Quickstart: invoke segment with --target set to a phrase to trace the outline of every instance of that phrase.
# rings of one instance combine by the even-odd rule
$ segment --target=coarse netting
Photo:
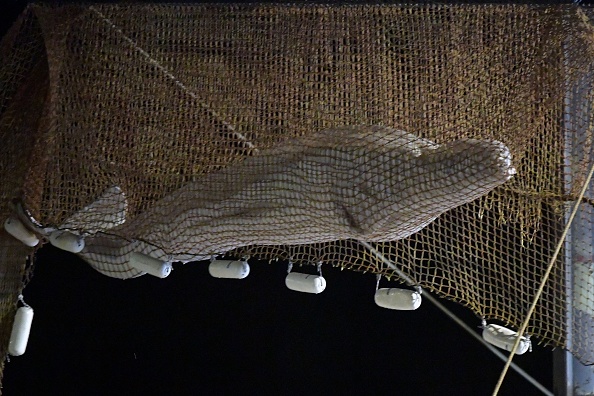
[[[594,32],[589,8],[573,5],[154,5],[30,6],[2,43],[0,73],[0,134],[4,137],[2,181],[3,217],[20,204],[42,229],[65,229],[87,236],[81,256],[103,274],[118,278],[136,277],[141,273],[128,264],[130,252],[139,251],[161,259],[196,261],[218,254],[288,260],[300,264],[323,264],[393,276],[358,240],[370,242],[420,286],[469,307],[477,316],[520,327],[563,229],[567,204],[575,201],[592,162],[592,67],[594,59]],[[573,277],[583,277],[585,287],[573,290],[574,309],[567,312],[566,257],[558,260],[527,331],[541,344],[567,348],[586,364],[594,364],[594,294],[591,199],[585,197],[582,205],[583,247],[574,252]],[[568,343],[567,320],[577,332]]]

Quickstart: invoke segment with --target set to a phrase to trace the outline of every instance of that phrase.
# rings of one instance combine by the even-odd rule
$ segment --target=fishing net
[[[62,229],[85,236],[86,248],[79,254],[98,271],[116,278],[131,278],[142,274],[128,264],[131,252],[141,252],[162,260],[195,261],[218,255],[330,265],[399,278],[357,241],[368,241],[421,287],[468,307],[479,317],[519,328],[565,226],[567,207],[575,202],[592,163],[592,67],[594,59],[594,30],[590,21],[592,10],[579,6],[483,5],[154,5],[30,6],[2,42],[0,73],[0,133],[3,138],[2,207],[4,217],[20,207],[38,231]],[[539,344],[567,348],[586,364],[594,364],[594,291],[592,237],[592,200],[587,196],[581,200],[579,250],[564,252],[557,261],[527,330]],[[568,292],[567,264],[585,286]]]

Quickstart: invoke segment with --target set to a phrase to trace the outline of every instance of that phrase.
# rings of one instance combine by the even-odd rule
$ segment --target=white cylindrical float
[[[381,288],[376,291],[374,298],[376,304],[381,307],[384,308],[396,310],[416,310],[421,305],[422,299],[421,295],[419,292],[412,290],[396,288]]]
[[[32,308],[28,306],[24,306],[19,308],[18,307],[14,321],[10,338],[8,349],[9,354],[13,356],[19,356],[24,354],[27,346],[34,313]]]
[[[130,259],[129,264],[133,267],[138,270],[149,274],[156,277],[162,278],[166,278],[170,274],[172,270],[172,266],[170,262],[164,262],[149,256],[141,253],[134,252],[130,254]]]
[[[57,230],[51,233],[49,237],[49,240],[52,245],[60,249],[70,252],[74,253],[78,253],[82,251],[85,246],[85,242],[83,237],[66,231]]]
[[[14,216],[9,216],[4,223],[4,227],[7,232],[14,237],[26,245],[32,247],[36,246],[39,242],[39,240],[35,234],[24,226],[24,225],[18,218]]]
[[[286,286],[291,290],[307,293],[318,294],[324,291],[326,286],[326,281],[322,276],[295,272],[292,272],[287,275],[285,282]]]
[[[484,326],[482,334],[484,340],[497,347],[507,351],[511,351],[518,336],[518,333],[512,330],[502,326],[494,324]],[[516,354],[521,355],[528,351],[531,346],[530,338],[522,336]]]
[[[249,275],[250,269],[249,264],[245,261],[219,260],[213,260],[210,264],[208,268],[209,272],[211,276],[216,278],[235,279],[241,279],[245,278]]]

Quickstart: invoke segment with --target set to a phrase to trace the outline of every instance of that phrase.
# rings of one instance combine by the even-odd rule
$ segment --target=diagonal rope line
[[[515,354],[519,346],[521,338],[526,329],[537,304],[543,292],[546,282],[547,282],[553,267],[562,248],[566,237],[588,187],[594,173],[594,164],[593,164],[583,185],[566,225],[561,236],[545,273],[543,276],[541,283],[535,295],[532,303],[524,321],[519,331],[512,349],[493,392],[493,396],[497,396],[504,379]]]
[[[99,16],[107,25],[114,30],[152,65],[160,71],[179,88],[199,103],[200,106],[209,114],[230,131],[250,149],[256,152],[258,151],[245,135],[237,131],[233,125],[226,121],[224,119],[221,115],[204,103],[201,99],[171,72],[155,59],[151,57],[149,53],[140,47],[134,40],[129,37],[106,16],[93,6],[90,6],[89,9]]]
[[[506,358],[505,355],[489,344],[465,323],[438,301],[439,300],[426,291],[421,289],[423,292],[423,297],[431,302],[440,310],[488,349],[501,360],[505,362]],[[419,287],[418,285],[414,284],[413,280],[398,268],[394,263],[389,260],[380,252],[367,242],[360,240],[357,241],[364,246],[378,259],[390,268],[394,270],[394,272],[410,286]],[[514,363],[511,363],[511,367],[520,375],[538,389],[545,395],[550,396],[554,396],[553,393],[531,376],[519,366]]]

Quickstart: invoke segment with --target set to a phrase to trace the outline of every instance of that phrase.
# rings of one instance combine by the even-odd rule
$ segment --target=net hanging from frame
[[[212,254],[327,265],[394,276],[356,240],[369,241],[421,287],[468,307],[479,317],[519,327],[564,226],[566,205],[574,201],[592,162],[592,67],[594,59],[594,32],[591,8],[572,5],[545,6],[515,5],[154,5],[30,6],[0,44],[0,110],[2,219],[20,207],[44,229],[64,229],[85,235],[86,248],[79,254],[97,270],[115,278],[132,278],[141,273],[128,265],[130,253],[137,250],[156,258],[189,261],[208,259]],[[586,364],[594,364],[594,249],[586,234],[572,265],[588,287],[574,291],[573,328],[578,330],[568,346],[564,260],[558,260],[527,331],[538,344],[567,348]],[[11,311],[22,283],[6,278],[2,282],[15,284],[1,309]],[[591,227],[593,202],[588,196],[582,202],[582,221]]]

